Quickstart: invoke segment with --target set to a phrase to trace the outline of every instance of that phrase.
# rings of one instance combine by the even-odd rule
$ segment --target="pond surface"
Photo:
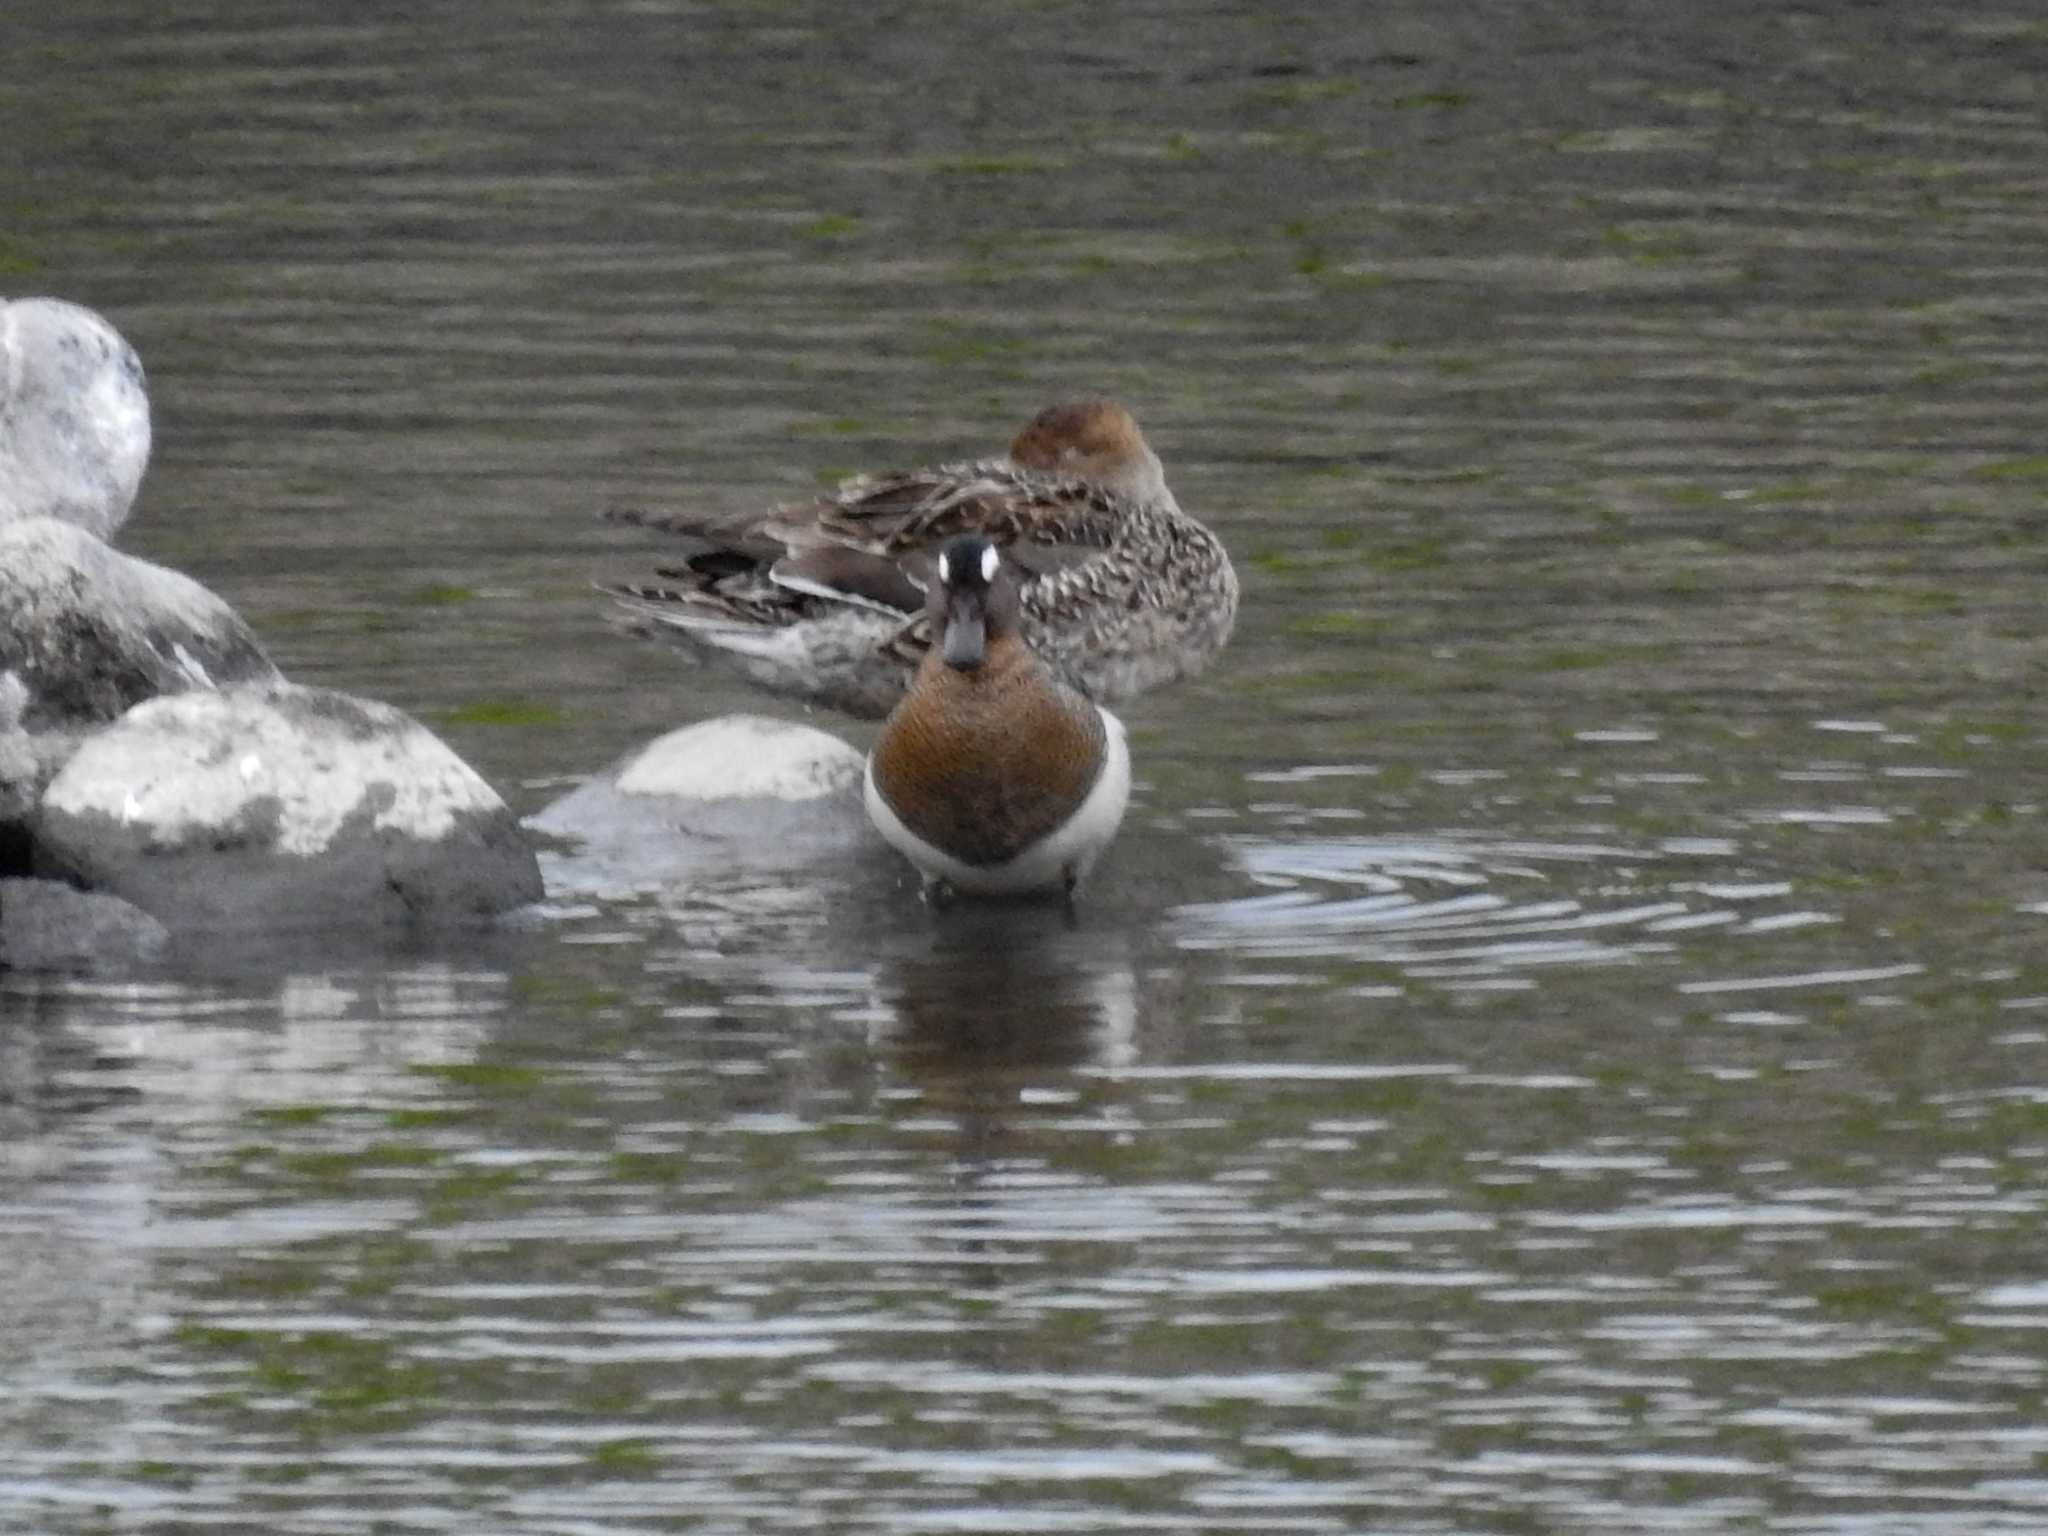
[[[508,3],[482,10],[280,0],[78,3],[0,18],[0,287],[95,304],[149,365],[160,446],[125,545],[205,580],[246,614],[289,674],[411,709],[528,812],[659,730],[765,701],[610,630],[588,582],[640,571],[659,546],[596,519],[611,504],[754,507],[868,468],[991,451],[1047,399],[1101,389],[1126,400],[1245,578],[1239,636],[1207,676],[1128,708],[1140,785],[1078,927],[1038,911],[926,913],[893,869],[573,892],[493,937],[379,953],[197,951],[123,982],[0,976],[0,1526],[23,1531],[492,1532],[2038,1533],[2048,1521],[2048,841],[2041,812],[2048,640],[2048,31],[2032,7],[1385,5],[1361,23],[1325,7]]]

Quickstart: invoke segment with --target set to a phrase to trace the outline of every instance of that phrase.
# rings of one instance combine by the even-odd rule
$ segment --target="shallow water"
[[[2048,865],[2040,814],[2048,462],[2041,459],[2048,33],[2025,7],[1714,8],[1698,17],[1493,5],[1378,8],[1369,27],[1286,9],[901,6],[508,4],[477,20],[200,0],[72,6],[0,21],[0,286],[102,307],[150,367],[159,453],[125,543],[222,591],[292,673],[419,713],[527,811],[659,729],[761,701],[610,633],[587,584],[657,552],[593,516],[614,502],[750,507],[862,467],[988,451],[1044,399],[1086,388],[1122,395],[1243,570],[1241,632],[1209,676],[1128,710],[1141,783],[1079,926],[1040,911],[925,913],[889,866],[605,891],[562,879],[548,911],[489,940],[363,954],[212,947],[120,983],[0,978],[0,1527],[41,1532],[1097,1531],[1986,1533],[2047,1527]]]

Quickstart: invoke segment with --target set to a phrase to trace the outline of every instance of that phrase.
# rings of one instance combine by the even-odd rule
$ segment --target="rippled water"
[[[609,890],[564,879],[537,920],[477,943],[362,955],[208,949],[124,982],[0,977],[0,1528],[39,1532],[1023,1531],[2029,1533],[2047,1528],[2048,856],[2041,825],[2048,139],[2040,113],[2048,34],[2028,7],[1378,7],[1369,20],[1269,9],[513,3],[482,13],[195,0],[12,9],[0,21],[0,287],[99,305],[142,349],[158,410],[158,458],[126,542],[203,578],[247,614],[292,676],[396,701],[436,726],[526,811],[657,730],[759,700],[610,635],[586,584],[651,554],[592,515],[614,501],[749,507],[861,467],[989,450],[1045,398],[1095,387],[1124,396],[1245,574],[1241,633],[1211,675],[1128,711],[1141,784],[1080,925],[1037,911],[928,915],[884,866]]]

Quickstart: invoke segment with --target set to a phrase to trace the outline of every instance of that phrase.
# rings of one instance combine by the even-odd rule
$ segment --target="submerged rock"
[[[641,748],[529,819],[532,829],[575,846],[573,855],[550,862],[551,884],[590,888],[670,883],[712,867],[793,865],[861,849],[886,854],[868,825],[860,794],[865,758],[848,743],[815,728],[753,715],[731,715],[677,729]]]
[[[21,518],[55,517],[105,539],[123,524],[141,483],[151,448],[150,413],[143,367],[135,351],[110,323],[88,308],[50,297],[0,301],[0,524]]]
[[[122,896],[177,929],[232,927],[365,927],[481,918],[532,901],[542,891],[537,863],[508,807],[481,778],[433,735],[395,708],[324,689],[274,684],[176,695],[145,702],[84,742],[47,788],[30,824],[37,867]]]
[[[0,879],[0,969],[82,971],[117,969],[154,960],[164,951],[170,935],[164,925],[132,904],[110,895],[80,891],[60,882],[34,879]]]
[[[822,730],[766,717],[743,714],[721,717],[667,733],[619,762],[611,780],[620,795],[701,803],[760,801],[815,806],[856,789],[864,769],[864,758],[855,748]]]

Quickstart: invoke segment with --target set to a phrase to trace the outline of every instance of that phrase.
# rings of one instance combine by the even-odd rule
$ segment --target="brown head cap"
[[[1099,397],[1052,405],[1033,418],[1011,444],[1009,460],[1019,468],[1092,482],[1120,495],[1144,502],[1170,501],[1161,465],[1129,411],[1114,401]]]

